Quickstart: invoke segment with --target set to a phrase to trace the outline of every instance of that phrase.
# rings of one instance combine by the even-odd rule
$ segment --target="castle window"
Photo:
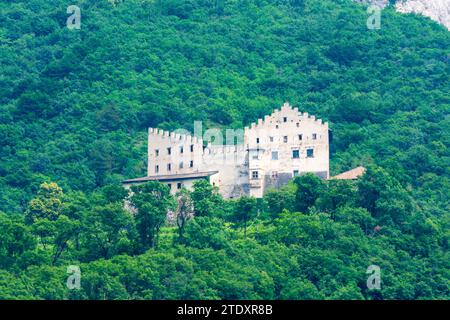
[[[252,171],[252,179],[258,179],[259,177],[258,171]]]
[[[155,149],[155,156],[158,157],[159,155],[159,149]]]
[[[272,136],[269,137],[271,143],[272,142],[274,141],[274,137]]]
[[[275,171],[273,171],[272,174],[272,178],[274,179],[278,178],[278,173]]]
[[[293,172],[293,176],[295,177],[299,175],[299,171],[298,170],[294,170]]]
[[[300,155],[299,150],[293,150],[292,153],[292,158],[295,159],[299,159],[300,157]]]
[[[299,127],[299,122],[297,122],[296,125],[296,127]]]
[[[180,162],[179,164],[179,168],[182,169],[183,167],[183,162]]]
[[[302,141],[303,136],[304,135],[300,134],[298,136],[299,141]]]
[[[191,169],[193,166],[193,160],[191,160],[189,166]]]
[[[172,185],[170,183],[166,185],[168,186],[170,190],[172,189]]]
[[[288,136],[284,136],[283,138],[283,142],[286,143],[288,142]]]
[[[310,149],[307,149],[307,157],[310,158],[314,157],[314,151],[311,147]]]
[[[287,117],[283,117],[283,122],[287,122]]]
[[[272,160],[278,160],[278,151],[272,151]]]
[[[155,168],[155,173],[159,173],[159,165],[156,165]]]
[[[171,147],[167,148],[167,152],[169,156],[171,153],[171,148],[169,148]]]
[[[169,164],[171,163],[167,164],[167,171],[171,171],[171,164]]]
[[[312,134],[312,139],[315,140],[317,139],[317,134],[315,133]]]
[[[182,145],[180,148],[180,153],[181,155],[184,151],[184,149]]]
[[[260,143],[260,139],[258,138],[256,138],[256,143]]]
[[[193,152],[194,150],[194,145],[190,145],[190,152]]]
[[[279,127],[279,125],[276,125],[276,129],[280,128]]]
[[[177,183],[177,189],[181,189],[182,187],[182,183],[178,182],[180,183]]]

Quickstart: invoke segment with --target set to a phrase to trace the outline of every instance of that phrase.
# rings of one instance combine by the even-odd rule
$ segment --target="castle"
[[[328,123],[302,112],[286,103],[282,107],[240,131],[238,130],[227,131],[227,144],[221,143],[221,132],[208,130],[203,136],[192,136],[188,134],[164,131],[159,129],[149,128],[148,139],[148,172],[146,177],[124,180],[123,185],[127,188],[134,184],[139,184],[154,180],[166,183],[174,194],[183,187],[190,188],[197,179],[207,179],[211,184],[216,186],[224,198],[236,198],[246,194],[259,198],[270,188],[278,188],[294,177],[307,172],[311,172],[325,179],[329,179],[329,134]]]

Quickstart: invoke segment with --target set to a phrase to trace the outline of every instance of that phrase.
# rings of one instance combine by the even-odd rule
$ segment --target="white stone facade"
[[[324,123],[319,119],[302,112],[286,103],[281,108],[241,131],[241,137],[235,145],[229,145],[209,143],[204,145],[204,139],[183,134],[171,133],[162,130],[150,128],[148,139],[148,177],[141,178],[124,181],[125,186],[150,180],[159,180],[169,184],[173,193],[183,186],[190,188],[196,179],[209,179],[210,183],[218,187],[220,193],[226,198],[235,198],[244,195],[250,195],[260,199],[268,188],[277,188],[287,183],[293,176],[308,172],[314,173],[325,179],[329,179],[329,134],[328,123]],[[211,139],[203,137],[206,141]]]

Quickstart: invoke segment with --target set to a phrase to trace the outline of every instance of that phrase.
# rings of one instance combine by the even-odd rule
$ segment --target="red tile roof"
[[[330,179],[343,180],[353,180],[358,178],[363,175],[367,168],[360,166],[342,173],[330,178]]]

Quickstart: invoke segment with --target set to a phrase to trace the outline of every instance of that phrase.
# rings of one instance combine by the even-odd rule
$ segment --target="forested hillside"
[[[59,299],[205,299],[209,298],[324,299],[442,299],[450,297],[449,211],[450,69],[450,34],[444,27],[424,17],[398,14],[391,8],[383,9],[380,30],[368,30],[366,8],[349,0],[130,0],[122,1],[0,0],[0,298]],[[174,199],[162,185],[152,184],[136,190],[132,203],[139,209],[134,217],[124,210],[120,180],[146,175],[146,127],[193,129],[193,120],[202,120],[205,126],[242,127],[272,111],[286,101],[329,122],[332,130],[331,171],[332,175],[359,165],[369,167],[366,175],[357,182],[321,181],[312,176],[303,176],[282,190],[269,193],[262,202],[248,197],[237,201],[224,201],[208,185],[198,184],[192,193],[185,192]],[[381,290],[368,290],[366,268],[372,264],[380,266],[382,274]],[[74,3],[81,8],[81,29],[68,30],[66,7]],[[80,266],[82,274],[80,290],[69,290],[66,286],[68,265]],[[166,209],[175,210],[177,219],[165,223]]]

